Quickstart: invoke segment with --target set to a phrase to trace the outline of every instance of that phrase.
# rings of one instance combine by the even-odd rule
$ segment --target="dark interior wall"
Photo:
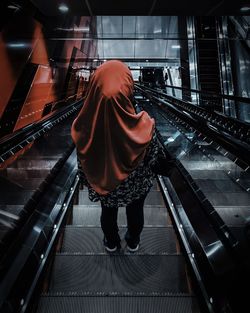
[[[77,67],[79,57],[82,65],[89,56],[81,50],[82,44],[82,40],[72,40],[76,34],[69,34],[71,40],[67,40],[64,35],[63,40],[56,40],[53,32],[55,27],[80,27],[86,24],[87,17],[78,18],[77,22],[75,18],[59,19],[55,24],[47,23],[46,17],[42,17],[31,7],[14,10],[7,20],[3,23],[0,34],[0,117],[0,137],[4,136],[33,122],[38,120],[53,109],[69,103],[65,98],[70,97],[74,99],[81,96],[79,93],[79,84],[84,84],[77,76],[75,70]]]
[[[249,78],[250,68],[250,41],[245,38],[248,38],[247,34],[241,24],[242,23],[235,23],[235,19],[240,18],[239,22],[244,21],[248,25],[247,30],[249,29],[250,22],[250,18],[246,16],[239,17],[237,16],[230,20],[229,19],[228,28],[228,35],[231,40],[229,40],[230,53],[231,59],[230,65],[232,73],[234,95],[240,97],[250,98],[250,82]],[[238,101],[235,101],[235,105],[236,117],[247,122],[250,122],[250,104]]]
[[[2,115],[9,101],[14,90],[16,84],[21,74],[34,47],[34,43],[32,41],[33,36],[34,22],[30,19],[25,19],[19,14],[14,14],[10,19],[3,27],[0,34],[0,73],[1,71],[0,80],[0,116]]]
[[[199,87],[200,91],[211,92],[217,94],[221,94],[221,82],[220,75],[219,54],[217,41],[216,18],[215,16],[196,16],[195,19],[196,32],[197,62],[198,75]],[[202,94],[201,97],[201,104],[210,110],[222,111],[222,105],[220,102],[211,104],[209,96]]]
[[[250,49],[241,39],[236,41],[231,41],[231,46],[230,44],[232,58],[231,62],[233,71],[234,89],[236,96],[250,98],[250,81],[249,77],[250,69]],[[250,105],[247,103],[237,102],[236,105],[237,116],[238,118],[247,122],[250,122]]]
[[[232,59],[231,61],[234,73],[234,83],[235,95],[241,97],[250,97],[250,82],[249,78],[250,68],[250,48],[246,43],[244,39],[238,38],[238,40],[231,40],[230,43],[231,55]],[[232,30],[230,36],[234,36]]]

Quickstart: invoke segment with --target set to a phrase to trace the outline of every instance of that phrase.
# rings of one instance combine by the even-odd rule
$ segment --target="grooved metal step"
[[[200,313],[198,304],[191,291],[187,275],[184,257],[180,254],[175,234],[161,194],[156,184],[149,194],[144,206],[144,228],[141,235],[140,250],[135,253],[128,253],[123,239],[126,231],[126,214],[124,206],[118,210],[118,222],[122,244],[122,251],[108,255],[103,246],[103,233],[100,227],[100,219],[101,209],[100,204],[89,201],[87,191],[79,191],[79,205],[74,205],[72,215],[72,225],[66,225],[61,250],[55,257],[51,275],[49,288],[47,294],[43,294],[38,305],[37,313],[132,313]]]
[[[13,195],[13,191],[3,191],[1,194],[0,201],[0,205],[12,205],[10,206],[17,205],[25,205],[32,196],[34,194],[35,190],[24,190],[24,189],[22,190],[14,191],[14,197]],[[23,187],[18,187],[21,188]]]
[[[151,189],[151,190],[148,194],[145,200],[145,205],[159,205],[164,206],[165,204],[162,196],[160,191]],[[92,204],[95,202],[91,202],[88,197],[88,191],[85,189],[79,191],[79,204]],[[98,201],[97,203],[99,203]]]
[[[61,250],[62,253],[96,253],[105,252],[103,245],[103,233],[101,227],[81,227],[69,226],[65,228],[63,244]],[[174,231],[172,227],[145,227],[142,232],[139,253],[150,254],[170,254],[177,253],[176,240],[177,240]],[[120,237],[122,240],[122,246],[125,246],[123,239],[127,229],[123,226],[120,230]]]
[[[188,293],[188,286],[184,258],[180,255],[126,255],[118,254],[110,255],[107,254],[103,255],[56,255],[49,290],[49,294],[54,295],[59,292],[62,295],[84,295],[88,292],[100,292],[104,295],[111,295],[114,291],[117,295],[129,292],[142,293],[149,296],[152,292],[161,293]]]
[[[85,226],[89,225],[94,226],[100,226],[100,222],[101,208],[99,204],[95,205],[74,205],[73,209],[73,213],[72,224],[75,225],[80,225]],[[165,206],[151,205],[144,205],[144,224],[147,225],[160,226],[164,226],[171,225],[171,222]],[[118,225],[127,225],[125,209],[124,207],[120,207],[118,211]]]
[[[121,297],[117,296],[103,297],[97,297],[93,296],[89,297],[59,297],[45,296],[41,297],[37,312],[38,313],[72,313],[70,312],[79,313],[198,313],[200,312],[196,301],[194,297],[186,296],[174,296],[159,297]]]

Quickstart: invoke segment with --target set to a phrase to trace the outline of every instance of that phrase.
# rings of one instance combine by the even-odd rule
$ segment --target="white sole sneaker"
[[[110,248],[106,246],[104,246],[106,250],[106,251],[110,252],[114,252],[118,249],[116,248],[118,247]]]
[[[132,248],[127,245],[127,250],[131,252],[135,252],[139,250],[139,244],[134,248]]]

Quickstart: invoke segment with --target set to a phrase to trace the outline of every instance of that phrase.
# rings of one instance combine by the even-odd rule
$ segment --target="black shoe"
[[[125,240],[127,244],[127,247],[128,251],[133,252],[134,252],[138,251],[139,247],[140,238],[139,236],[135,238],[131,238],[130,233],[129,235],[129,231],[127,231],[125,235]]]
[[[127,244],[127,247],[128,251],[133,252],[135,252],[139,250],[139,244],[135,245],[137,244],[131,245],[132,244]]]
[[[103,242],[104,244],[104,248],[105,246],[106,251],[110,252],[114,252],[118,250],[119,248],[120,250],[121,245],[120,247],[120,243],[114,244],[115,243],[110,243],[105,239],[107,238],[104,238]]]

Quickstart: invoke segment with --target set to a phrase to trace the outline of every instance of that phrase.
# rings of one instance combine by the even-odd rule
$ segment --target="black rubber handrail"
[[[56,191],[58,198],[60,193],[64,194],[65,200],[69,195],[73,196],[73,189],[63,190],[60,189],[55,181],[59,175],[67,176],[67,173],[63,170],[70,156],[75,148],[73,142],[58,160],[48,175],[25,205],[26,216],[22,220],[20,224],[13,230],[11,236],[8,237],[8,242],[5,242],[8,248],[4,250],[4,254],[0,257],[3,278],[0,287],[1,298],[0,301],[0,312],[1,310],[1,306],[10,296],[10,301],[14,301],[11,295],[12,291],[14,285],[8,285],[8,288],[4,288],[6,284],[3,282],[8,281],[14,282],[18,281],[19,286],[20,286],[19,272],[24,270],[20,266],[21,262],[16,266],[13,265],[15,261],[20,259],[23,262],[25,255],[26,261],[24,262],[28,262],[34,252],[26,250],[23,253],[20,249],[26,240],[29,240],[29,235],[32,230],[32,226],[35,227],[37,220],[41,218],[42,213],[37,214],[41,211],[41,207],[47,207],[48,205],[46,199],[50,198],[51,200],[49,212],[43,213],[43,220],[45,215],[49,223],[43,223],[43,228],[47,227],[46,232],[46,240],[47,240],[54,236],[58,231],[58,227],[61,223],[60,215],[65,215],[66,211],[66,205],[64,208],[64,202],[58,200],[53,192],[54,197],[51,199],[51,191],[53,187]],[[21,295],[26,292],[26,289],[18,288],[17,294]],[[56,205],[57,207],[57,215],[53,214],[53,218],[52,220],[51,212]],[[50,223],[54,223],[60,219],[60,221],[56,225],[57,227],[53,229],[53,225]],[[12,306],[20,306],[20,301],[19,303],[15,301]],[[74,171],[74,176],[79,180],[77,177],[77,172]],[[40,240],[40,237],[36,238],[33,236],[37,242]],[[10,266],[15,268],[8,272]],[[65,177],[65,185],[69,178]],[[40,250],[41,246],[38,244],[36,245]],[[34,288],[28,290],[29,294]],[[25,304],[28,299],[25,296]],[[44,229],[40,232],[40,236],[44,230]],[[46,259],[48,253],[46,250]],[[38,222],[39,225],[38,230],[41,226]],[[28,266],[22,265],[24,268]],[[36,243],[32,242],[35,246]],[[50,230],[48,233],[48,227]]]
[[[167,87],[176,89],[181,90],[185,90],[190,92],[194,92],[200,94],[204,94],[212,97],[215,98],[225,99],[230,100],[242,102],[250,104],[250,98],[236,96],[220,94],[217,94],[210,91],[203,91],[195,89],[191,89],[184,87],[170,85],[164,84],[166,85],[162,85],[162,87]]]
[[[139,87],[135,87],[153,102],[157,104],[161,104],[161,108],[164,110],[169,110],[179,117],[184,120],[189,124],[202,133],[204,133],[209,137],[213,139],[219,144],[234,155],[236,157],[243,161],[249,168],[250,164],[250,147],[248,144],[244,143],[218,128],[214,127],[211,123],[198,116],[194,113],[186,114],[185,113],[182,108],[177,108],[176,104],[172,104],[168,102],[153,95],[148,91]],[[238,165],[241,166],[241,164]]]
[[[0,163],[3,162],[20,150],[22,149],[28,144],[50,129],[58,122],[72,114],[78,110],[81,106],[83,102],[81,99],[68,106],[56,111],[55,113],[35,123],[30,124],[19,130],[11,134],[4,137],[0,140]]]
[[[208,231],[203,230],[210,236],[216,235],[216,236],[222,243],[225,248],[224,252],[229,253],[230,257],[228,260],[226,267],[231,270],[234,265],[239,263],[238,260],[241,259],[242,253],[239,249],[239,244],[237,239],[233,235],[228,227],[214,209],[203,193],[199,189],[193,179],[178,159],[173,160],[171,155],[164,143],[164,140],[159,130],[156,128],[157,137],[160,143],[163,148],[168,159],[172,159],[172,168],[169,172],[168,178],[159,175],[158,179],[163,183],[162,190],[164,194],[169,192],[166,182],[168,179],[171,183],[173,188],[176,188],[174,192],[182,198],[186,197],[186,202],[191,198],[196,201],[201,211],[205,213],[205,215],[201,214],[199,217],[207,220]],[[192,214],[191,210],[178,207],[178,211],[174,207],[174,200],[169,198],[170,211],[174,211],[179,220],[179,225],[177,222],[176,226],[177,232],[180,228],[180,223],[182,227],[180,233],[185,234],[190,250],[188,254],[194,253],[195,259],[191,258],[192,262],[198,261],[201,272],[201,278],[205,272],[211,271],[216,263],[215,259],[210,259],[203,245],[203,243],[199,238],[199,233],[196,229],[197,224],[193,224],[196,219],[191,218]],[[190,223],[190,224],[186,230],[185,214],[186,215]],[[205,297],[206,304],[212,309],[208,298]],[[190,191],[188,198],[185,195],[188,189]],[[204,281],[197,280],[199,285],[204,283]],[[184,210],[185,215],[180,214],[181,210]],[[214,291],[216,287],[212,286],[212,291]],[[184,181],[181,185],[177,182]],[[140,108],[140,103],[136,105]],[[234,263],[230,263],[232,259]],[[204,272],[201,270],[206,268]],[[183,240],[183,235],[180,239]],[[208,291],[211,295],[211,290]],[[202,259],[202,266],[200,263]],[[185,188],[179,186],[185,186]],[[215,239],[211,239],[212,242]]]
[[[47,116],[43,118],[36,122],[30,124],[12,133],[5,136],[0,139],[0,143],[1,149],[3,145],[4,145],[8,142],[10,142],[20,136],[26,135],[36,127],[40,127],[42,126],[46,127],[47,126],[49,122],[63,114],[68,111],[77,104],[81,101],[82,100],[75,102],[68,106],[54,112],[54,114],[53,114],[48,117]]]
[[[189,91],[192,92],[196,92],[196,93],[208,95],[215,98],[224,98],[231,97],[227,99],[231,100],[237,101],[241,102],[250,103],[250,98],[223,95],[219,95],[208,91],[203,91],[192,89],[188,89],[190,88],[176,86],[168,85],[163,85],[163,87],[167,87],[176,89]],[[231,120],[240,125],[244,125],[250,128],[250,123],[248,123],[242,120],[240,120],[234,117],[226,115],[221,112],[215,111],[217,112],[212,112],[214,113],[224,117]],[[163,91],[156,90],[147,86],[142,85],[145,87],[149,89],[153,92],[158,93],[162,95],[169,96],[190,104],[201,109],[206,110],[205,108],[201,107],[194,103],[185,101],[185,100],[172,96],[171,96],[167,94]],[[141,85],[137,84],[135,84],[135,86],[141,87]]]
[[[190,113],[200,117],[200,120],[204,120],[204,123],[208,122],[212,125],[225,133],[228,133],[231,137],[244,142],[250,145],[250,124],[240,121],[217,112],[212,112],[205,109],[201,107],[184,100],[168,95],[163,92],[157,91],[151,88],[143,86],[143,90],[139,84],[135,84],[135,88],[140,88],[137,90],[142,90],[145,92],[147,91],[165,99],[181,109],[189,112]]]
[[[215,214],[211,214],[214,210],[211,204],[209,206],[205,208],[204,202],[203,201],[204,210],[207,214],[209,218],[212,222],[216,228],[219,234],[221,235],[225,242],[230,242],[230,247],[234,248],[237,244],[237,240],[234,239],[233,236],[228,236],[225,234],[230,232],[229,231],[222,219],[218,216]],[[183,173],[186,173],[183,175],[191,187],[195,194],[198,194],[194,191],[199,189],[198,187],[194,188],[195,184],[196,185],[190,175],[189,176],[187,170],[183,167],[179,160],[176,159],[175,162],[178,166],[179,170]],[[164,144],[164,141],[159,131],[156,129],[157,136],[169,159],[171,158],[171,156],[167,150]],[[202,199],[198,196],[197,196],[200,200],[202,204],[202,201],[206,198],[205,195]],[[189,178],[189,182],[188,180],[187,178]]]

